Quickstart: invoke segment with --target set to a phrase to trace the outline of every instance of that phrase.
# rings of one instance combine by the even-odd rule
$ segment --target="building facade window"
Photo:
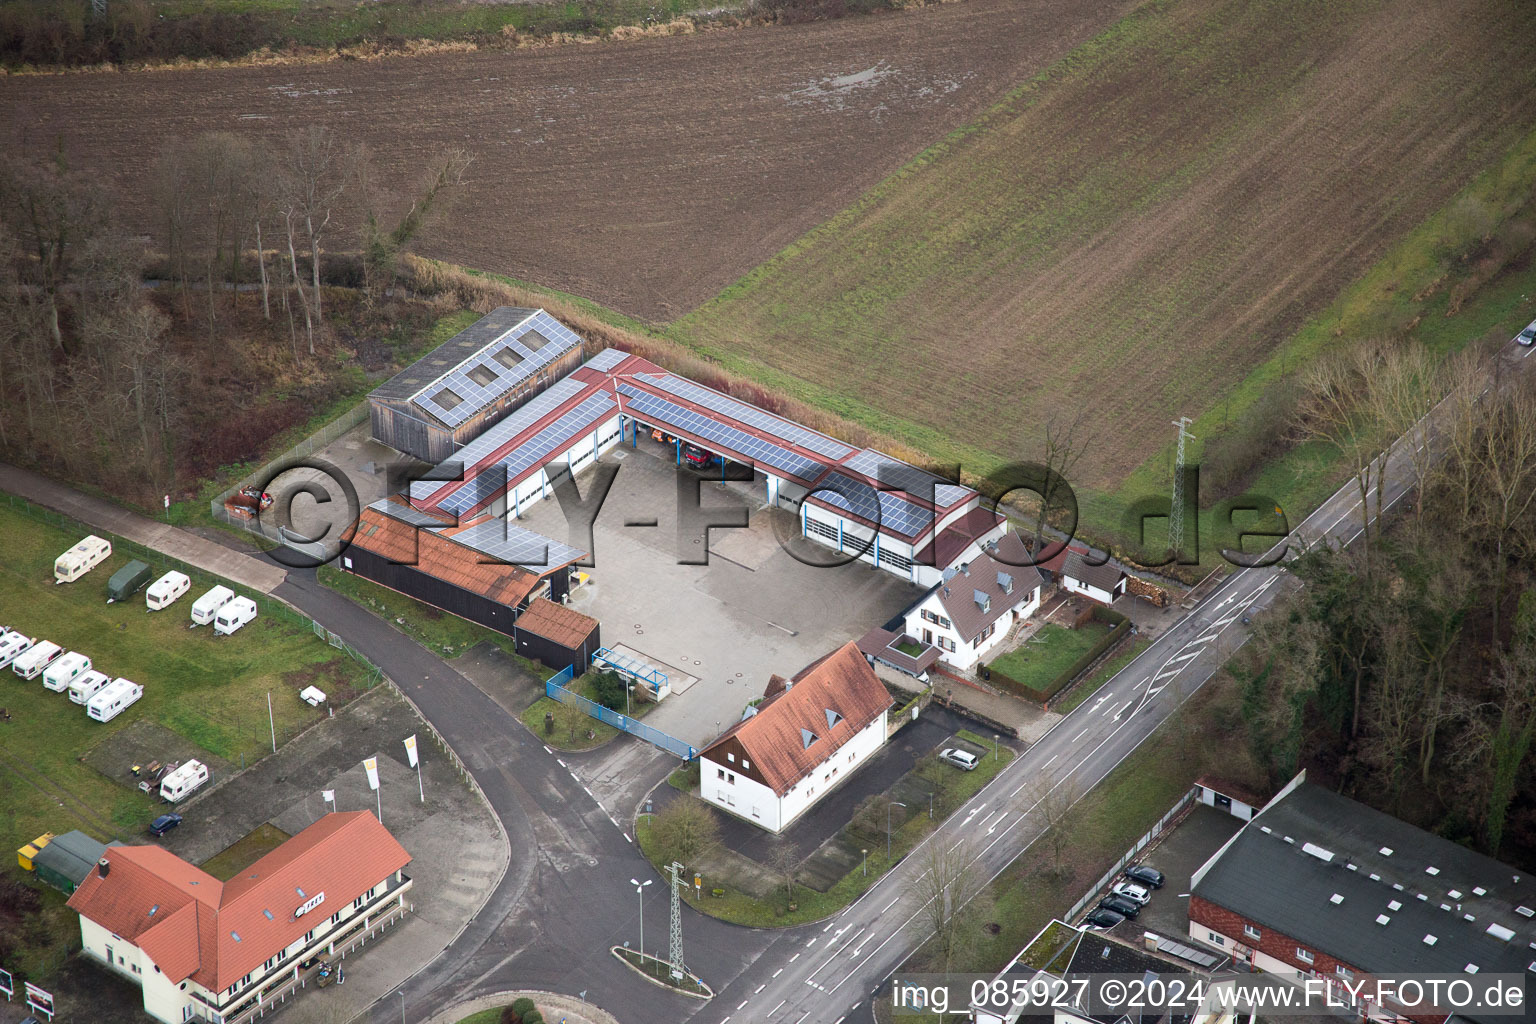
[[[1335,969],[1336,976],[1344,980],[1352,980],[1353,976],[1353,972],[1349,969],[1339,964]]]
[[[1315,959],[1313,953],[1305,948],[1297,947],[1295,954],[1298,960],[1308,964],[1313,964]]]
[[[1208,941],[1214,945],[1219,946],[1225,946],[1225,938],[1222,936],[1216,933],[1208,931]]]
[[[1262,935],[1260,930],[1255,926],[1244,924],[1244,934],[1245,938],[1257,941],[1261,939]]]

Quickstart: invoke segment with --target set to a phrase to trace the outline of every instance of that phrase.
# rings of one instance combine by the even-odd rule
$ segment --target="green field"
[[[1536,166],[1514,155],[1536,121],[1536,74],[1516,40],[1536,35],[1536,8],[1497,0],[1428,5],[1392,0],[1347,4],[1284,0],[1153,0],[928,150],[857,202],[675,324],[669,333],[704,356],[940,458],[982,473],[1005,461],[1038,457],[1043,425],[1052,414],[1086,410],[1090,446],[1074,477],[1091,527],[1115,533],[1129,497],[1166,492],[1171,418],[1205,415],[1196,432],[1211,429],[1334,338],[1329,305],[1373,268],[1457,270],[1465,252],[1445,243],[1465,226],[1413,236],[1439,212],[1465,209],[1457,194],[1494,166],[1510,170],[1503,195],[1529,194]],[[1311,496],[1332,467],[1314,476],[1305,460],[1278,478],[1258,478],[1282,498]],[[1465,343],[1478,331],[1464,310],[1440,332],[1448,344]],[[1409,329],[1420,325],[1374,316],[1345,323],[1345,330]],[[1493,200],[1487,210],[1494,225],[1509,212]],[[1418,291],[1401,284],[1397,308]]]
[[[40,679],[25,681],[8,671],[0,675],[0,702],[12,716],[0,724],[0,793],[0,848],[10,850],[41,833],[81,829],[101,840],[135,840],[160,807],[158,800],[138,792],[124,762],[121,777],[108,777],[81,760],[94,751],[110,763],[113,738],[140,722],[155,722],[234,767],[257,759],[272,750],[266,704],[269,693],[279,743],[322,715],[298,699],[298,690],[314,682],[338,703],[369,682],[363,668],[304,629],[265,614],[232,636],[215,638],[208,627],[188,629],[190,603],[209,584],[195,580],[193,592],[162,613],[148,613],[140,596],[108,606],[104,591],[109,575],[130,559],[121,551],[76,583],[56,586],[51,575],[54,558],[83,535],[55,528],[7,507],[0,507],[0,535],[5,537],[5,555],[0,564],[0,623],[88,655],[99,670],[142,683],[145,695],[108,724],[95,722],[64,694],[45,690]]]

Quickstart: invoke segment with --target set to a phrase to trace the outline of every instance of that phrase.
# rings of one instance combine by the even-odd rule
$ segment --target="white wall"
[[[1064,589],[1071,593],[1083,595],[1104,604],[1112,603],[1115,595],[1109,592],[1081,581],[1070,578],[1063,574],[1061,578],[1061,582]]]
[[[781,805],[779,797],[771,788],[740,773],[739,766],[711,761],[701,756],[701,793],[706,801],[774,832],[781,830]],[[725,773],[725,778],[720,777],[721,772]]]
[[[880,715],[786,793],[781,802],[782,827],[789,825],[841,782],[885,743],[887,736],[886,712],[882,711]]]
[[[906,622],[906,631],[916,639],[924,640],[925,630],[931,631],[936,638],[942,634],[955,642],[956,651],[941,650],[940,660],[955,669],[968,670],[981,661],[1006,638],[1015,621],[1013,616],[1006,613],[995,621],[995,631],[978,647],[972,647],[971,638],[962,637],[952,628],[948,629],[922,619],[921,612],[925,609],[947,618],[939,593],[937,591],[909,613]],[[1041,600],[1041,588],[1036,587],[1027,592],[1017,591],[1020,602],[1009,610],[1016,610],[1019,618],[1026,618],[1038,610]]]
[[[622,439],[618,413],[601,422],[591,431],[577,438],[566,448],[547,457],[542,464],[557,463],[571,465],[577,475],[594,464],[594,444],[597,457],[618,445]],[[522,510],[552,493],[548,475],[542,468],[508,491],[506,498],[507,515],[516,517]]]

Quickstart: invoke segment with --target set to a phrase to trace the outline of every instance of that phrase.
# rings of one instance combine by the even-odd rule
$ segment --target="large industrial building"
[[[640,357],[609,348],[490,427],[454,455],[438,479],[414,481],[408,496],[417,510],[468,524],[483,515],[517,516],[615,446],[660,433],[679,449],[688,444],[753,472],[767,504],[798,512],[803,536],[926,587],[940,582],[945,569],[973,559],[1006,531],[1003,517],[985,505],[978,493],[871,449],[860,449],[665,370]]]
[[[542,309],[499,307],[374,390],[369,398],[372,437],[396,450],[433,464],[443,461],[507,413],[574,369],[581,361],[583,340]]]

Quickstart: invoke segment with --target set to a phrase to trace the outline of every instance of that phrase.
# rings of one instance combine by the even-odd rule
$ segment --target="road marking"
[[[812,946],[816,943],[817,939],[812,937],[806,944],[807,949]]]
[[[789,962],[792,963],[796,961],[800,957],[801,953],[797,952],[790,958]]]
[[[784,1005],[787,1000],[781,1000],[782,1001],[771,1010],[767,1012],[770,1016],[777,1011]]]
[[[783,972],[784,968],[781,968],[774,972],[774,974],[770,977],[772,978],[776,978]],[[771,1010],[770,1013],[772,1012]]]
[[[1086,728],[1080,732],[1073,740],[1074,743],[1079,742],[1089,729]]]
[[[766,983],[759,985],[757,989],[755,989],[753,995],[760,994],[766,986]]]
[[[1133,704],[1135,699],[1132,698],[1116,710],[1113,717],[1113,721],[1119,721],[1125,710]]]
[[[897,896],[881,910],[882,914],[889,910],[891,906],[894,906],[900,900],[900,896]]]
[[[823,933],[824,933],[832,928],[835,922],[830,922],[823,928]]]
[[[565,762],[557,757],[556,759],[558,764],[563,768],[567,768],[568,767]]]
[[[1051,758],[1046,761],[1042,767],[1043,768],[1048,768],[1059,756],[1059,754],[1053,754]]]
[[[627,842],[633,843],[633,840],[627,832],[623,834]]]
[[[1181,662],[1197,656],[1202,652],[1197,650],[1184,654],[1179,655],[1171,659],[1171,663]]]
[[[747,1005],[749,1000],[743,1000],[738,1006],[737,1010],[738,1012]]]

